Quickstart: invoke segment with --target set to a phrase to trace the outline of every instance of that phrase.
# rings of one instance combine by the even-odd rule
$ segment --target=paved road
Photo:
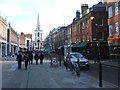
[[[111,83],[118,86],[119,82],[118,79],[119,81],[118,74],[119,76],[118,69],[119,68],[113,67],[102,65],[102,79]],[[94,76],[94,77],[99,79],[99,64],[91,64],[90,70],[83,70],[83,72],[89,75]]]
[[[25,64],[22,64],[22,68],[21,70],[17,70],[17,62],[15,61],[2,61],[2,87],[5,88],[99,88],[98,80],[95,78],[83,72],[81,72],[80,77],[75,76],[77,75],[72,74],[72,72],[68,70],[66,71],[65,67],[64,66],[58,67],[50,67],[50,62],[47,60],[46,59],[43,65],[38,64],[37,66],[35,63],[35,61],[33,65],[29,65],[28,70],[25,70],[24,65]],[[103,88],[117,88],[114,85],[105,81],[103,83]]]

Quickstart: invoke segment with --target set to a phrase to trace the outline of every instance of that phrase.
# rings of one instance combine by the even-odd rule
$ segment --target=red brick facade
[[[109,44],[114,44],[114,42],[115,44],[114,39],[118,39],[118,42],[120,42],[119,38],[120,40],[120,2],[119,0],[118,5],[119,7],[117,8],[119,8],[118,13],[119,14],[115,15],[115,2],[109,2],[107,3],[108,9],[111,5],[112,7],[112,17],[110,18],[108,18],[108,25],[112,25],[113,27],[113,29],[111,33],[112,33],[111,37],[110,35],[108,39]],[[119,35],[116,35],[115,32],[116,32],[115,29],[116,31],[115,27],[115,23],[118,22],[119,31]]]

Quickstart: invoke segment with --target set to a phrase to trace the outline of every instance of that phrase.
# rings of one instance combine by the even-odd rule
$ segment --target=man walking
[[[29,54],[30,62],[31,65],[33,62],[33,55],[31,51]]]
[[[41,53],[39,57],[40,59],[40,64],[43,64],[43,61],[44,55]]]
[[[35,54],[36,66],[38,63],[38,58],[39,60],[38,52],[35,53]]]
[[[28,52],[25,52],[24,58],[25,62],[25,70],[27,70],[28,63],[29,59],[29,55]]]
[[[19,50],[19,55],[18,53],[16,60],[17,58],[18,64],[18,69],[21,69],[22,57],[22,55],[20,51]]]

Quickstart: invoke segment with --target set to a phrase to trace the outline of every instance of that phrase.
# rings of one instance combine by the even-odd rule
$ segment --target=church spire
[[[38,12],[37,24],[37,25],[36,29],[39,30],[40,30],[40,25],[39,18],[39,14]]]

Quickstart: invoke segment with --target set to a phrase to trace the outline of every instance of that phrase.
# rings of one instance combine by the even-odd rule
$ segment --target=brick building
[[[108,20],[109,30],[109,34],[108,41],[110,54],[111,58],[115,58],[120,57],[120,1],[119,0],[115,2],[108,2],[106,3],[108,8]]]
[[[7,54],[6,50],[7,52],[7,22],[0,14],[0,59],[2,56],[6,56]]]
[[[108,30],[107,19],[107,15],[106,6],[101,2],[97,3],[99,4],[94,5],[90,8],[89,9],[87,4],[82,5],[81,8],[82,14],[79,19],[78,13],[76,11],[76,16],[73,21],[72,24],[71,35],[71,39],[72,43],[74,43],[72,47],[73,47],[73,51],[78,51],[82,53],[88,58],[97,58],[97,56],[99,52],[100,56],[101,59],[108,58],[108,41],[107,43],[108,35]]]

